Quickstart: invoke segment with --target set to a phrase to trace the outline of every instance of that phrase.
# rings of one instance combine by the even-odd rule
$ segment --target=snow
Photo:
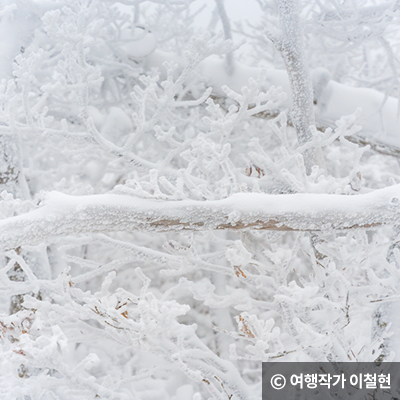
[[[0,79],[9,79],[12,75],[12,65],[14,60],[17,55],[23,53],[33,39],[34,31],[40,24],[40,19],[47,10],[57,6],[57,2],[52,3],[48,2],[22,2],[11,0],[4,0],[0,3],[3,7],[0,11]]]
[[[1,10],[0,19],[1,17],[0,32],[0,79],[8,78],[11,76],[12,68],[12,63],[15,57],[20,53],[21,49],[26,43],[28,38],[32,33],[34,25],[29,21],[29,17],[33,17],[28,10],[23,10],[22,7],[11,1],[7,1],[8,4]]]
[[[155,49],[157,45],[157,40],[155,35],[149,31],[142,27],[136,26],[130,28],[126,28],[122,31],[121,36],[122,43],[119,47],[126,55],[134,60],[149,56]]]
[[[126,135],[132,131],[133,127],[131,120],[127,114],[119,107],[114,106],[110,107],[109,111],[107,115],[102,115],[100,111],[94,106],[88,106],[88,113],[91,118],[93,118],[93,122],[100,133],[109,140],[114,143],[117,142],[120,137]]]
[[[321,96],[321,105],[316,107],[316,118],[319,123],[330,126],[343,115],[349,115],[355,112],[359,107],[363,112],[356,123],[362,126],[362,132],[365,136],[374,138],[383,143],[400,147],[400,121],[398,113],[398,99],[391,97],[372,89],[350,87],[331,80],[327,85]]]

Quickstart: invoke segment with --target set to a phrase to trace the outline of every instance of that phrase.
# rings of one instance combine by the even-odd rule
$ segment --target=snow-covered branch
[[[358,87],[353,87],[340,83],[329,78],[329,72],[325,69],[319,68],[311,72],[314,89],[314,94],[319,95],[314,100],[314,109],[316,125],[321,128],[334,127],[336,121],[345,115],[353,114],[359,107],[363,111],[357,123],[363,127],[360,133],[366,144],[372,143],[400,147],[400,142],[398,134],[400,130],[400,120],[398,116],[398,100],[394,97],[388,96],[374,89]],[[217,58],[210,57],[200,63],[199,70],[213,90],[219,96],[226,96],[221,88],[226,85],[239,93],[243,86],[247,86],[250,78],[257,79],[263,74],[263,90],[267,90],[272,86],[281,87],[287,95],[287,100],[280,105],[280,110],[292,108],[292,98],[287,71],[273,68],[264,69],[256,67],[251,67],[239,62],[235,62],[235,69],[231,75],[227,74],[225,70],[225,63]],[[179,69],[183,69],[185,65],[185,60],[171,53],[156,50],[144,62],[143,66],[148,69],[161,65],[166,61],[174,61],[179,65]]]
[[[270,195],[258,193],[240,193],[223,200],[213,201],[164,201],[141,199],[118,195],[71,196],[55,192],[48,193],[41,207],[28,213],[0,221],[0,249],[5,250],[24,245],[55,241],[59,238],[75,234],[117,231],[150,231],[161,232],[190,230],[195,231],[232,229],[237,230],[249,229],[292,231],[325,231],[331,229],[367,228],[386,224],[395,225],[400,223],[400,184],[366,194],[353,196],[314,194]]]

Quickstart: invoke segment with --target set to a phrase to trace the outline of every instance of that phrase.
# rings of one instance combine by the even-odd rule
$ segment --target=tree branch
[[[400,120],[397,116],[398,100],[391,96],[386,96],[375,89],[351,87],[332,80],[323,83],[323,87],[318,88],[318,94],[314,108],[315,118],[317,127],[324,129],[328,127],[335,128],[335,122],[343,116],[353,114],[358,108],[362,107],[362,114],[356,123],[362,126],[362,130],[355,141],[363,145],[369,144],[374,151],[398,157],[400,142],[397,135],[400,130]],[[239,62],[235,61],[235,69],[231,77],[226,73],[224,61],[218,61],[206,59],[199,66],[200,71],[206,78],[208,83],[213,89],[215,98],[224,99],[226,95],[221,88],[226,85],[233,90],[240,93],[243,86],[248,85],[249,78],[258,79],[262,72],[262,68],[249,67]],[[287,101],[278,108],[277,113],[293,106],[293,103],[287,71],[270,68],[265,71],[265,78],[266,90],[271,86],[281,86],[288,95]],[[146,59],[143,66],[146,70],[161,65],[165,61],[172,61],[177,62],[181,71],[186,64],[183,59],[173,54],[157,50]],[[318,74],[314,80],[318,83],[322,75]],[[256,116],[269,118],[271,116],[263,114]]]
[[[71,196],[55,192],[48,193],[39,208],[25,214],[0,221],[0,250],[12,249],[22,245],[33,245],[44,242],[50,243],[69,235],[104,232],[123,231],[142,231],[165,232],[220,230],[241,230],[245,229],[294,231],[325,231],[331,229],[338,230],[400,224],[400,184],[366,194],[352,196],[319,194],[306,194],[272,195],[257,193],[239,193],[223,200],[211,201],[164,201],[134,198],[129,196],[115,195]]]
[[[226,40],[232,40],[231,25],[224,6],[223,0],[216,0],[217,8],[224,31],[224,36]],[[234,53],[230,52],[226,54],[226,58],[227,70],[228,75],[232,75],[235,66],[234,63],[233,54]]]

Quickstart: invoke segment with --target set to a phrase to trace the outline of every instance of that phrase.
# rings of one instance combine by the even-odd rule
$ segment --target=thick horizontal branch
[[[156,232],[222,230],[229,229],[233,230],[254,229],[260,230],[305,231],[339,230],[357,228],[370,228],[375,226],[400,224],[400,184],[366,194],[352,196],[319,194],[303,194],[273,195],[257,193],[239,193],[223,200],[211,201],[159,201],[112,194],[87,196],[71,196],[55,192],[48,193],[38,209],[21,215],[0,221],[0,250],[12,249],[24,245],[34,245],[40,243],[50,243],[66,236],[89,233],[124,231],[152,231]]]

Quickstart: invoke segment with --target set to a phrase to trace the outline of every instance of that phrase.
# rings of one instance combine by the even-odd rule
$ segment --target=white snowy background
[[[238,0],[121,0],[0,0],[0,398],[6,400],[100,399],[181,400],[261,399],[261,361],[400,361],[400,319],[397,312],[400,299],[400,165],[399,77],[400,4],[393,0],[287,0],[242,2]],[[304,137],[299,134],[297,108],[299,100],[312,123]],[[281,43],[296,43],[305,61],[287,62],[292,52]],[[293,89],[292,76],[305,83],[311,97]],[[299,31],[292,23],[299,16]]]

